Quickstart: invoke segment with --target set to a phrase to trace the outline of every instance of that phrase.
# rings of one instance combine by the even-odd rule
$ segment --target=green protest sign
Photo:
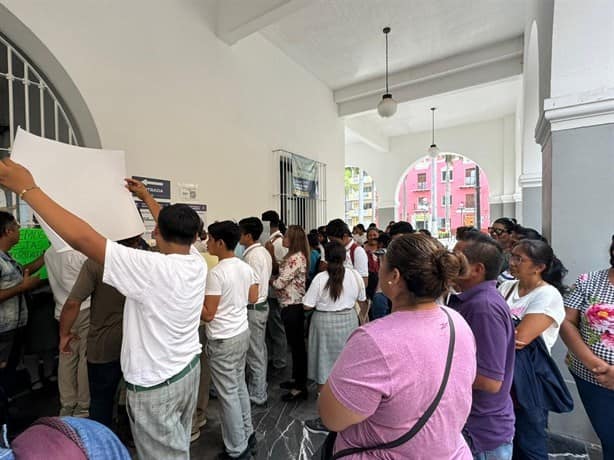
[[[30,263],[41,255],[50,247],[50,243],[44,232],[41,228],[22,228],[20,231],[20,241],[8,252],[16,261],[22,265]],[[48,278],[46,266],[37,272],[42,280]]]

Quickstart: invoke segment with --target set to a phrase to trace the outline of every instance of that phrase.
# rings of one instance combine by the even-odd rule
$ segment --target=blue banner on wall
[[[292,154],[292,168],[293,190],[293,195],[298,197],[315,199],[318,198],[318,185],[317,178],[318,166],[316,161],[298,155]]]

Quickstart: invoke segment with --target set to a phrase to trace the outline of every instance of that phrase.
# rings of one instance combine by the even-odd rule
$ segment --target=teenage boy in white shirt
[[[259,293],[257,276],[249,265],[236,257],[234,251],[240,239],[239,225],[231,221],[224,221],[211,224],[208,228],[208,247],[209,253],[218,257],[219,263],[209,272],[201,318],[206,324],[207,343],[206,348],[212,380],[217,390],[221,408],[222,434],[225,450],[218,455],[217,460],[236,459],[248,459],[256,453],[256,439],[252,424],[250,401],[245,378],[245,369],[247,352],[249,347],[250,335],[248,324],[247,305],[257,303]]]
[[[272,272],[272,258],[268,250],[263,247],[258,241],[263,230],[263,223],[256,217],[250,217],[238,221],[241,235],[240,243],[246,248],[242,258],[254,271],[259,281],[259,290],[257,302],[247,306],[250,335],[250,342],[247,357],[248,389],[251,401],[257,405],[264,405],[267,401],[267,353],[265,335],[269,309],[267,299],[269,282]]]
[[[72,247],[104,266],[103,280],[126,296],[121,355],[121,366],[127,385],[127,401],[131,426],[139,458],[148,459],[189,459],[191,422],[195,407],[200,370],[199,359],[201,348],[198,338],[198,324],[203,302],[207,268],[200,254],[190,247],[196,238],[200,219],[192,209],[185,205],[174,205],[161,209],[142,183],[126,178],[127,188],[147,204],[156,222],[154,234],[160,253],[148,252],[125,247],[106,239],[85,222],[56,203],[40,189],[27,169],[9,159],[0,161],[0,183],[17,194],[61,237]]]
[[[266,337],[268,356],[272,363],[273,370],[278,372],[285,368],[287,364],[286,358],[287,354],[287,340],[283,323],[281,316],[281,309],[275,288],[270,285],[268,298],[269,312],[267,323]],[[265,246],[272,256],[273,264],[273,273],[277,275],[278,269],[278,265],[287,253],[288,249],[283,247],[283,236],[279,214],[273,210],[269,210],[262,213],[261,217],[262,221],[269,222],[270,230],[271,234]]]

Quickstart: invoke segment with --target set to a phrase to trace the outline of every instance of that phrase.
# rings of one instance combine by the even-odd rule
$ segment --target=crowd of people
[[[309,431],[328,433],[319,458],[488,459],[548,459],[547,428],[549,412],[570,412],[574,404],[550,352],[560,334],[569,350],[569,365],[587,413],[601,441],[605,460],[614,458],[614,433],[611,428],[614,409],[614,235],[610,247],[610,268],[581,275],[570,288],[564,282],[566,270],[544,237],[508,218],[497,219],[486,233],[471,227],[457,228],[455,248],[447,248],[425,231],[415,231],[409,222],[391,222],[383,232],[374,225],[349,227],[341,218],[309,231],[297,225],[285,226],[275,211],[265,211],[262,216],[216,222],[205,228],[196,213],[185,204],[160,207],[141,182],[127,178],[126,187],[147,205],[156,222],[154,251],[142,246],[140,234],[118,242],[109,241],[84,222],[49,198],[26,169],[10,160],[0,161],[0,183],[18,194],[74,251],[56,253],[53,249],[27,267],[20,267],[7,253],[18,240],[19,227],[11,213],[0,213],[0,365],[3,386],[18,356],[17,336],[27,321],[26,294],[40,284],[31,274],[46,262],[58,311],[60,360],[58,372],[62,418],[53,422],[56,431],[69,436],[76,417],[85,416],[104,427],[107,444],[115,419],[127,421],[139,459],[188,459],[190,446],[206,423],[209,392],[214,389],[219,401],[223,447],[218,459],[249,459],[257,454],[258,442],[252,421],[252,407],[268,405],[270,377],[291,366],[291,379],[281,383],[284,401],[299,403],[317,397],[319,418],[304,422]]]

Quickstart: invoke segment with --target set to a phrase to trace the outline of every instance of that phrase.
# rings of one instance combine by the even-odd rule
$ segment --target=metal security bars
[[[275,172],[277,188],[276,192],[274,196],[279,199],[280,205],[280,216],[283,222],[289,225],[301,225],[307,232],[310,230],[327,223],[326,208],[326,164],[317,162],[317,168],[316,177],[318,194],[315,198],[305,198],[295,196],[293,192],[293,178],[292,157],[293,153],[283,150],[275,150],[273,153],[273,167]]]
[[[43,78],[41,73],[0,33],[0,158],[4,158],[10,154],[17,128],[18,127],[37,135],[58,141],[75,145],[80,145],[70,120],[65,110],[49,85]],[[0,207],[13,208],[15,200],[13,194],[5,191],[0,196]]]

